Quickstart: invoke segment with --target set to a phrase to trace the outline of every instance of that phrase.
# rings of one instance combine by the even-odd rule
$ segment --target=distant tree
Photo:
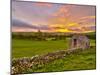
[[[45,40],[45,37],[43,36],[43,32],[40,31],[42,30],[38,30],[37,35],[37,39],[40,40]]]

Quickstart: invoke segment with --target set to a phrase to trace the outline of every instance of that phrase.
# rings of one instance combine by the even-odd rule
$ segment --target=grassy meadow
[[[29,40],[17,39],[13,39],[12,42],[12,57],[15,58],[25,57],[29,57],[40,54],[43,55],[41,54],[45,54],[49,52],[52,52],[60,50],[67,50],[68,48],[69,39],[65,40],[50,41],[39,41]],[[91,40],[91,45],[95,45],[95,40]]]
[[[48,72],[63,71],[78,70],[94,69],[96,68],[96,46],[95,41],[96,43],[94,36],[96,35],[92,34],[94,35],[89,36],[92,38],[90,40],[90,45],[94,47],[89,49],[88,49],[82,52],[71,55],[68,56],[62,59],[56,60],[54,62],[48,63],[49,64],[43,66],[39,68],[33,69],[35,70],[31,69],[27,70],[28,72],[25,73],[38,72]],[[69,47],[69,43],[70,37],[66,37],[66,39],[54,40],[43,40],[39,41],[39,40],[26,39],[12,38],[12,58],[30,57],[34,56],[35,55],[42,55],[46,54],[50,52],[54,52],[60,50],[67,50]],[[94,37],[92,37],[90,36],[92,36]]]
[[[82,52],[75,54],[70,55],[62,59],[56,60],[55,61],[43,66],[39,68],[37,68],[33,70],[34,69],[30,69],[25,73],[29,72],[27,73],[38,72],[55,72],[64,71],[68,71],[83,70],[89,70],[96,69],[96,53],[95,48],[96,47],[92,48],[83,52]]]
[[[26,57],[30,57],[35,55],[39,55],[42,54],[40,55],[45,54],[49,52],[52,52],[60,50],[66,50],[68,46],[67,45],[67,41],[63,40],[51,41],[38,41],[30,40],[26,40],[20,39],[22,40],[18,39],[13,39],[12,42],[12,47],[13,51],[12,49],[12,54],[14,58]]]

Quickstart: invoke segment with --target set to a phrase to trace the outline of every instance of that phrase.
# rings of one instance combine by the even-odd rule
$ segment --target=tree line
[[[22,39],[35,40],[40,40],[38,41],[43,40],[66,40],[66,38],[70,38],[74,35],[72,34],[68,34],[64,33],[66,34],[62,33],[64,34],[60,33],[53,33],[41,32],[40,30],[37,32],[13,32],[12,34],[12,38],[15,39]],[[94,33],[89,33],[87,34],[83,34],[85,35],[90,39],[96,39],[96,34]]]

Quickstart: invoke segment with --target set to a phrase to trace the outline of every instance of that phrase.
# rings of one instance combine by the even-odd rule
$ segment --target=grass
[[[50,64],[45,66],[46,67],[40,68],[42,69],[37,69],[36,72],[41,72],[41,70],[44,70],[44,72],[57,71],[63,71],[68,70],[66,71],[71,70],[82,70],[91,69],[95,69],[96,68],[95,57],[96,59],[95,54],[95,48],[92,49],[88,51],[83,52],[79,54],[70,55],[67,57],[63,59],[57,60]]]
[[[86,70],[95,69],[96,67],[96,51],[94,46],[93,48],[91,48],[82,52],[74,54],[69,55],[62,59],[54,60],[56,61],[47,64],[41,67],[34,69],[35,70],[31,69],[27,70],[26,74],[27,73],[36,72],[53,72],[66,71],[81,70]]]
[[[41,72],[51,72],[66,71],[81,70],[86,70],[95,69],[96,67],[96,53],[95,44],[95,40],[91,39],[90,42],[91,45],[94,46],[94,47],[84,51],[80,53],[72,54],[74,55],[69,55],[66,57],[62,59],[54,60],[56,61],[47,64],[43,66],[37,68],[33,70],[34,69],[27,69],[27,71],[25,73]],[[12,42],[12,57],[15,58],[26,57],[30,57],[36,55],[40,55],[45,54],[49,52],[54,52],[60,50],[67,50],[68,47],[68,43],[69,39],[65,40],[48,41],[37,41],[27,40],[17,39],[13,39]]]
[[[15,58],[25,57],[29,57],[39,54],[39,55],[42,54],[40,55],[45,54],[49,52],[53,52],[59,50],[65,50],[69,47],[67,47],[68,39],[67,41],[63,40],[58,40],[60,41],[56,40],[58,41],[37,41],[27,40],[13,39],[12,42],[12,57]]]
[[[25,40],[21,39],[13,39],[12,42],[12,58],[28,57],[31,57],[35,55],[40,55],[45,54],[49,52],[54,52],[60,50],[67,50],[68,48],[68,43],[69,39],[65,40],[50,41],[37,41],[27,40],[23,39]],[[92,40],[90,41],[92,46],[95,46],[95,40]]]

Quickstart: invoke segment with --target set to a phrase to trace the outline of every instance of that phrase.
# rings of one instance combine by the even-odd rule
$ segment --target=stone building
[[[87,36],[79,34],[74,34],[76,35],[73,35],[70,41],[70,48],[79,48],[86,49],[90,47],[90,41]]]

